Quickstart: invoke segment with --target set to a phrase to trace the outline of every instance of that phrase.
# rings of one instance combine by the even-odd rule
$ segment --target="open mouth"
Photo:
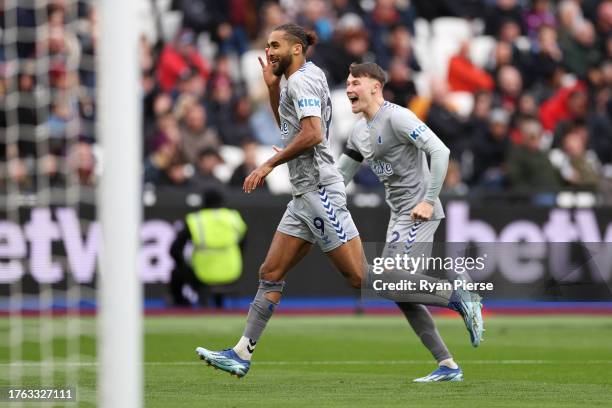
[[[270,62],[274,65],[278,63],[279,62],[279,58],[275,57],[271,57],[270,60]]]
[[[359,99],[356,95],[350,95],[348,96],[350,103],[351,101],[351,106],[355,106],[357,103]]]

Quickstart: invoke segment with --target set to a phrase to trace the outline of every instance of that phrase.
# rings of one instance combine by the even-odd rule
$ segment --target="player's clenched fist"
[[[427,202],[423,201],[416,205],[410,214],[413,220],[422,221],[426,221],[430,220],[433,214],[433,205]]]

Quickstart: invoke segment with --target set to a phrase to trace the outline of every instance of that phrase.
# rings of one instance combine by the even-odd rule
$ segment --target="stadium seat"
[[[432,26],[433,37],[448,39],[452,39],[456,41],[460,41],[470,39],[472,35],[471,27],[469,22],[463,18],[451,17],[440,17],[433,20],[431,24]]]
[[[448,100],[458,114],[463,117],[468,117],[471,113],[473,109],[474,103],[474,96],[469,92],[451,92],[448,96]]]
[[[355,115],[351,112],[351,107],[344,88],[339,88],[331,91],[331,101],[333,109],[333,114],[332,127],[330,131],[333,136],[333,140],[344,142],[348,137],[348,135],[352,128],[355,121]]]
[[[291,194],[291,187],[287,165],[281,165],[276,168],[267,176],[266,181],[270,192],[274,194]],[[260,165],[276,153],[273,148],[269,146],[259,146],[257,153],[257,163]]]
[[[251,99],[258,99],[264,87],[260,66],[258,59],[260,57],[265,58],[265,52],[262,50],[257,50],[250,50],[244,53],[241,58],[240,64],[242,76],[246,83],[248,92]]]
[[[520,36],[515,42],[516,47],[521,51],[524,52],[529,52],[531,49],[531,42],[528,37],[524,36]]]
[[[229,181],[233,173],[234,169],[240,165],[243,161],[244,156],[241,148],[234,146],[224,145],[219,149],[219,153],[223,159],[225,163],[221,164],[215,168],[214,174],[218,178],[225,183]]]
[[[436,76],[443,78],[447,78],[448,65],[450,58],[458,52],[461,44],[458,40],[454,41],[448,38],[438,37],[434,37],[430,44],[431,62],[431,69],[429,72]]]
[[[413,78],[418,95],[422,97],[429,97],[431,94],[431,78],[430,74],[426,71],[413,74]]]
[[[473,63],[479,67],[484,67],[489,60],[493,53],[495,48],[496,42],[495,38],[490,36],[479,36],[473,38],[470,43],[470,57]]]
[[[419,37],[413,41],[413,51],[416,58],[418,62],[421,67],[422,71],[430,71],[432,68],[430,43],[432,39]]]
[[[428,21],[422,18],[417,18],[414,23],[415,29],[415,41],[428,40],[431,35],[431,30],[430,25]]]

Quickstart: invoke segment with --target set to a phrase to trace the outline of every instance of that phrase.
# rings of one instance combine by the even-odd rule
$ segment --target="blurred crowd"
[[[94,185],[96,167],[94,122],[95,118],[95,68],[94,57],[97,45],[97,12],[85,1],[51,0],[47,2],[16,2],[0,1],[0,34],[2,41],[0,47],[0,191],[32,191],[42,188],[64,187],[70,184]]]
[[[142,35],[140,46],[143,97],[144,181],[152,185],[198,187],[221,183],[240,187],[245,176],[257,166],[260,147],[280,144],[280,135],[271,112],[256,57],[262,54],[269,32],[276,26],[291,20],[317,32],[319,43],[306,56],[326,72],[330,88],[342,92],[350,62],[377,61],[389,73],[384,98],[413,110],[451,148],[451,160],[444,191],[461,196],[476,191],[557,191],[561,189],[611,190],[612,171],[612,0],[279,0],[171,0],[165,9],[157,9],[157,35]],[[76,168],[80,184],[92,183],[95,177],[94,93],[95,73],[93,66],[97,35],[96,10],[86,1],[50,0],[47,8],[48,36],[36,42],[21,41],[8,47],[6,22],[15,21],[21,31],[40,25],[40,14],[27,9],[1,10],[4,38],[0,53],[3,138],[0,142],[0,159],[7,177],[25,187],[31,182],[29,175],[43,173],[50,183],[64,183],[62,169]],[[44,125],[51,142],[43,149],[34,137],[11,144],[11,127],[18,123],[21,130]],[[375,178],[365,167],[356,180],[359,189],[378,188]],[[350,111],[334,109],[334,121],[347,122],[354,120]],[[240,162],[227,169],[227,151],[240,151]],[[168,30],[165,15],[179,16],[179,25]],[[48,83],[40,84],[42,64],[48,67]],[[339,147],[347,132],[335,132]],[[41,91],[40,85],[48,86],[50,92]],[[31,157],[43,159],[33,164]]]

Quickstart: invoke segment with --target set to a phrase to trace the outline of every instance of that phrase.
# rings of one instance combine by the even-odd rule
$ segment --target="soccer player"
[[[386,234],[387,245],[383,257],[393,256],[399,252],[409,254],[415,251],[414,243],[431,243],[444,213],[438,195],[444,181],[448,164],[449,150],[439,138],[409,110],[384,100],[382,90],[386,80],[386,75],[382,68],[374,63],[353,63],[349,69],[350,73],[347,80],[347,95],[351,103],[352,113],[361,114],[349,136],[346,149],[339,159],[339,168],[348,186],[364,159],[385,187],[386,201],[392,211]],[[421,304],[397,302],[415,332],[440,365],[430,375],[413,380],[417,382],[456,381],[462,379],[463,374],[446,347],[427,308]],[[431,245],[421,245],[417,256],[430,256]],[[425,153],[431,157],[431,173],[428,167]]]
[[[293,198],[289,203],[277,229],[266,257],[259,270],[260,281],[258,290],[250,307],[243,335],[234,347],[219,351],[213,351],[200,347],[196,349],[197,354],[210,365],[240,377],[247,374],[253,352],[259,339],[281,298],[287,272],[305,256],[315,242],[328,256],[333,264],[355,288],[370,285],[374,277],[365,257],[360,238],[347,207],[343,178],[335,164],[329,148],[329,131],[332,113],[330,94],[325,76],[317,66],[305,60],[306,50],[316,42],[316,36],[298,25],[289,23],[278,27],[269,36],[266,51],[266,62],[260,59],[264,80],[269,90],[271,105],[281,131],[284,147],[250,174],[244,181],[243,189],[247,194],[256,189],[276,166],[287,163],[292,187]],[[452,308],[461,314],[473,339],[479,344],[482,334],[482,321],[479,302],[474,302],[471,292],[460,290],[451,291],[437,290],[425,293],[409,294],[408,298],[422,303]],[[433,283],[442,281],[420,275],[410,275],[408,279],[425,279]],[[281,90],[281,77],[286,78],[286,84]],[[389,292],[382,295],[393,297],[398,294]]]

